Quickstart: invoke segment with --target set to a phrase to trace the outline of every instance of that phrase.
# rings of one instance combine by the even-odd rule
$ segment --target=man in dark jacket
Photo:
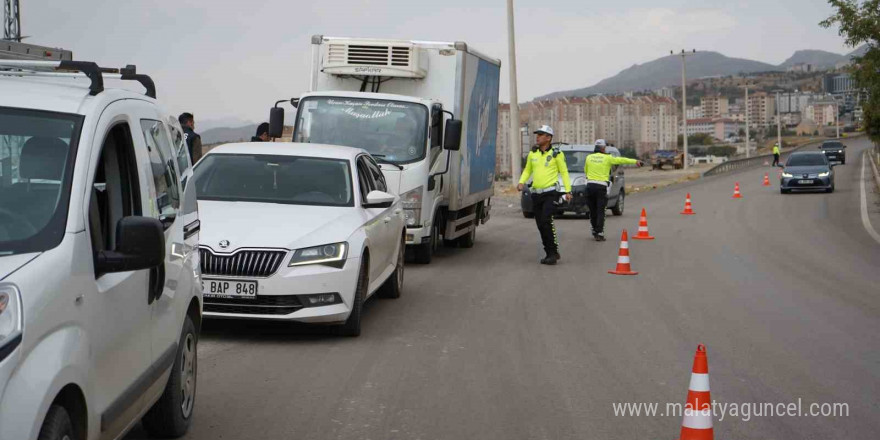
[[[194,131],[194,118],[192,114],[184,111],[178,118],[184,132],[184,136],[190,155],[193,165],[202,157],[202,145],[200,135]]]
[[[269,129],[269,124],[265,122],[260,124],[259,124],[256,131],[256,135],[251,138],[251,142],[267,142],[271,140],[268,133]]]

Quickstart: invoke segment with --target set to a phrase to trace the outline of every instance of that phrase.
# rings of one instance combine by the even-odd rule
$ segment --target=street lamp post
[[[688,143],[686,101],[686,74],[685,57],[689,55],[694,55],[696,52],[694,48],[691,53],[687,53],[682,49],[680,55],[682,58],[682,120],[683,122],[682,127],[683,147],[684,151],[683,162],[683,169],[688,170]],[[674,51],[670,51],[670,55],[672,55]]]
[[[516,182],[521,174],[521,167],[522,143],[520,131],[520,121],[517,90],[514,27],[514,21],[513,0],[507,0],[508,42],[508,51],[510,99],[510,125],[509,130],[512,179]]]
[[[750,126],[749,103],[749,94],[748,83],[745,86],[745,140],[746,158],[750,158]]]
[[[781,136],[781,118],[780,113],[779,96],[779,92],[777,89],[776,94],[776,108],[777,130],[777,144],[780,149],[784,148],[783,147]]]

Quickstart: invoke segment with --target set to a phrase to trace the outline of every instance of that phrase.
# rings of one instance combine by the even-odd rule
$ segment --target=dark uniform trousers
[[[555,203],[559,198],[561,193],[554,191],[550,191],[545,193],[539,194],[532,193],[531,196],[536,223],[540,234],[545,252],[549,255],[558,253],[558,242],[553,217],[557,208]]]
[[[602,234],[604,231],[605,213],[607,204],[607,186],[595,183],[588,183],[586,196],[592,230],[592,234]]]
[[[774,154],[774,157],[773,162],[771,166],[775,167],[778,166],[779,162],[780,156],[779,154]]]

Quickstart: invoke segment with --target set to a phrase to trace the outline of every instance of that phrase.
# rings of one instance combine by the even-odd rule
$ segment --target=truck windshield
[[[426,106],[406,102],[375,99],[332,97],[307,97],[300,102],[293,140],[297,142],[330,144],[361,148],[382,159],[402,164],[416,162],[425,158],[428,112]]]
[[[81,116],[12,108],[0,107],[0,256],[12,254],[44,251],[55,247],[60,243],[65,231],[74,157],[82,120]]]

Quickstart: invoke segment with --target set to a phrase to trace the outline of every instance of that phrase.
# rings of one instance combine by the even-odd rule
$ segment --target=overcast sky
[[[453,41],[460,40],[502,60],[501,100],[508,100],[506,17],[506,0],[256,0],[251,2],[226,0],[69,0],[21,0],[22,30],[28,42],[72,49],[75,59],[96,61],[103,66],[137,65],[139,72],[150,74],[156,81],[159,99],[173,112],[192,111],[198,120],[267,120],[268,110],[275,100],[298,95],[307,88],[310,35],[318,35]],[[521,102],[550,92],[589,86],[634,64],[647,62],[681,48],[714,51],[778,65],[798,49],[818,49],[841,53],[850,52],[836,32],[816,25],[832,12],[825,0],[723,0],[515,0],[519,97]]]

